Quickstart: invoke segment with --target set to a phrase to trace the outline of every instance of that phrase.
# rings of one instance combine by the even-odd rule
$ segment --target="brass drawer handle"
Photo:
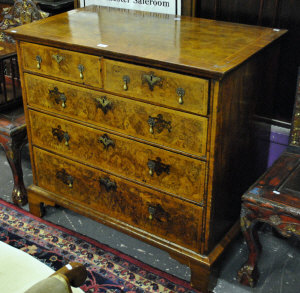
[[[177,88],[176,92],[179,97],[178,102],[180,103],[178,104],[183,104],[183,98],[185,94],[185,90],[182,88]]]
[[[160,114],[158,114],[157,117],[153,117],[149,116],[148,120],[148,124],[149,124],[150,128],[149,130],[152,135],[154,132],[154,127],[156,127],[157,133],[161,133],[164,129],[165,128],[169,131],[167,132],[171,132],[172,127],[171,125],[171,121],[166,121],[164,120],[162,115]]]
[[[148,73],[150,74],[143,74],[142,77],[142,83],[144,84],[145,82],[148,83],[149,88],[152,92],[153,90],[155,85],[162,87],[162,78],[155,76],[153,72]]]
[[[37,68],[40,69],[41,68],[41,64],[42,60],[41,56],[37,55],[36,58],[37,64]]]
[[[65,169],[63,169],[61,170],[56,172],[56,178],[60,180],[65,184],[69,186],[69,188],[72,188],[73,187],[73,183],[74,179],[71,175],[67,173]]]
[[[154,172],[158,175],[157,176],[161,175],[164,172],[168,174],[170,173],[170,165],[165,164],[161,162],[161,158],[157,157],[156,160],[152,160],[148,159],[148,161],[147,165],[149,169],[149,175],[152,176],[153,176]]]
[[[124,83],[123,88],[126,92],[128,89],[128,85],[130,82],[130,77],[126,75],[124,76],[123,77],[123,81]]]
[[[99,181],[100,185],[100,186],[104,186],[107,192],[111,191],[111,190],[115,191],[117,190],[117,186],[115,182],[110,180],[109,177],[100,177]]]
[[[149,217],[148,215],[149,220],[155,219],[156,220],[159,222],[163,223],[164,222],[169,222],[170,220],[170,214],[164,210],[160,204],[155,204],[157,205],[149,205],[148,207]]]
[[[58,64],[65,58],[62,56],[57,54],[53,54],[55,55],[52,55],[52,57]]]
[[[149,216],[149,220],[152,220],[155,213],[155,207],[151,206],[148,207]]]
[[[81,64],[79,64],[78,67],[78,69],[80,73],[80,79],[83,79],[85,77],[83,76],[84,66]]]
[[[53,98],[58,105],[61,101],[62,103],[62,105],[61,105],[64,109],[66,106],[66,101],[67,99],[64,93],[60,92],[57,87],[54,87],[53,90],[49,90],[49,94],[50,98]]]
[[[58,141],[61,142],[64,140],[65,140],[65,145],[68,146],[69,146],[69,142],[70,138],[69,133],[62,130],[60,125],[59,124],[57,128],[52,128],[52,133],[53,137],[57,137]]]
[[[114,147],[115,145],[114,141],[111,139],[110,138],[107,134],[105,134],[101,136],[98,140],[98,142],[102,143],[104,147],[105,151],[106,150],[110,147],[108,146]]]
[[[112,103],[109,99],[108,100],[106,96],[103,96],[99,98],[94,98],[96,104],[96,108],[100,108],[103,112],[105,115],[108,111],[108,110],[112,109]]]

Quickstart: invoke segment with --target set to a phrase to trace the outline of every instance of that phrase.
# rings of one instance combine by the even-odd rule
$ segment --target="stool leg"
[[[248,259],[244,265],[241,268],[238,273],[238,279],[241,284],[249,286],[254,287],[257,282],[259,276],[257,266],[258,257],[260,253],[261,249],[261,245],[259,239],[256,227],[256,216],[254,211],[249,209],[242,204],[241,217],[241,228],[244,237],[247,243],[248,248],[249,252]]]
[[[24,131],[15,136],[11,138],[0,135],[0,142],[5,152],[8,161],[12,171],[14,183],[12,194],[12,199],[15,205],[25,205],[27,202],[27,194],[26,189],[24,185],[22,168],[21,163],[21,150],[24,144],[26,143],[27,139],[26,131]]]

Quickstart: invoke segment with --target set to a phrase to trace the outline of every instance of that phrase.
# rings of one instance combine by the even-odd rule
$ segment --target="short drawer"
[[[100,88],[102,87],[101,72],[101,65],[100,58],[95,56],[55,48],[27,43],[21,43],[22,58],[24,69],[30,71],[63,79]]]
[[[25,74],[25,83],[27,95],[27,101],[30,106],[36,107],[101,126],[134,137],[158,144],[173,149],[196,155],[202,157],[206,157],[207,129],[207,118],[147,104],[93,90],[89,90],[84,88],[28,74]]]
[[[197,242],[202,220],[202,208],[152,190],[88,167],[38,149],[34,148],[34,158],[36,170],[37,185],[70,201],[79,203],[84,206],[88,207],[133,226],[137,227],[175,243],[182,245],[195,251],[199,251]]]
[[[189,111],[196,114],[207,115],[208,103],[208,80],[179,74],[126,63],[104,59],[104,86],[105,90],[120,94],[138,98],[142,100],[160,105],[167,106],[186,111]]]
[[[83,126],[34,111],[29,111],[32,141],[33,144],[68,157],[137,181],[176,195],[198,202],[202,202],[203,198],[205,181],[205,162],[154,147],[89,127]]]

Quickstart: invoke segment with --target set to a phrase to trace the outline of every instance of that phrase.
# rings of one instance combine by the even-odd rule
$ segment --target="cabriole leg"
[[[244,265],[241,268],[238,273],[238,279],[241,284],[249,286],[254,287],[257,282],[259,276],[257,266],[258,257],[261,251],[261,247],[258,236],[257,229],[255,228],[256,220],[255,222],[256,217],[255,213],[244,205],[242,205],[241,216],[241,228],[242,232],[247,244],[249,252],[248,259]]]
[[[1,135],[0,136],[0,143],[4,150],[13,175],[14,185],[12,193],[12,199],[15,204],[21,206],[27,204],[27,194],[26,189],[24,185],[22,168],[21,161],[21,150],[26,141],[26,131],[22,134],[18,135],[12,138],[7,138]]]

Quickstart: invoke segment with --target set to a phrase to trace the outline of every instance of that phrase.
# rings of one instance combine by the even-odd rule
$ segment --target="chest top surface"
[[[275,30],[267,28],[222,22],[212,20],[188,17],[169,15],[95,6],[89,6],[81,9],[74,10],[15,28],[7,30],[15,39],[55,46],[78,51],[136,62],[141,62],[153,64],[154,59],[157,66],[166,66],[172,69],[178,68],[191,73],[208,73],[212,76],[220,76],[238,65],[285,33],[285,30]]]

